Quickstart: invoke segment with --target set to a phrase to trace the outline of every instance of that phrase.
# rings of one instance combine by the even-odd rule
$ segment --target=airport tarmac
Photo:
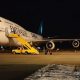
[[[48,53],[48,55],[44,55],[44,53],[42,53],[39,55],[22,55],[18,54],[14,55],[10,53],[9,54],[7,53],[0,53],[0,80],[24,80],[24,78],[35,72],[35,71],[48,64],[68,64],[72,65],[70,64],[76,65],[80,65],[80,51],[59,51],[57,52],[53,52],[53,55],[49,55]]]
[[[22,55],[18,54],[12,55],[14,54],[8,54],[6,53],[0,54],[0,64],[46,64],[44,65],[49,64],[77,64],[75,65],[80,64],[80,51],[75,52],[73,51],[59,51],[57,52],[53,52],[53,55],[47,54],[49,55],[45,55],[42,53],[39,55]]]

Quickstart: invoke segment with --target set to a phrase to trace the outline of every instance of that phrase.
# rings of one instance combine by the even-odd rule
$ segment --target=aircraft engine
[[[72,42],[72,46],[75,48],[78,48],[79,46],[79,41],[77,39]]]
[[[55,48],[55,45],[53,41],[50,41],[46,43],[46,47],[47,49],[51,49],[51,50]]]

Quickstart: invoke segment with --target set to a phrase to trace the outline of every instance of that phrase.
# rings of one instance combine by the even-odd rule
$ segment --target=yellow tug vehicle
[[[39,54],[39,51],[33,47],[23,38],[17,34],[10,33],[12,34],[8,34],[9,39],[10,38],[14,38],[23,45],[21,46],[23,47],[16,48],[18,49],[14,49],[13,48],[12,53],[16,54],[14,53],[18,53],[23,54],[21,53],[26,54]]]

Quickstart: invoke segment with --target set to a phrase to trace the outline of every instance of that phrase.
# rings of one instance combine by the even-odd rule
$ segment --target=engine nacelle
[[[72,42],[72,46],[75,48],[78,48],[79,46],[79,41],[77,39]]]
[[[55,48],[55,45],[53,41],[50,41],[46,43],[46,47],[47,49],[51,49],[51,50]]]

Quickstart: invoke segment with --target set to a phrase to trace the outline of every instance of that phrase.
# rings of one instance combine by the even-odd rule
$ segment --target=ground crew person
[[[45,55],[49,54],[52,55],[52,51],[47,49],[46,51],[45,49]]]

